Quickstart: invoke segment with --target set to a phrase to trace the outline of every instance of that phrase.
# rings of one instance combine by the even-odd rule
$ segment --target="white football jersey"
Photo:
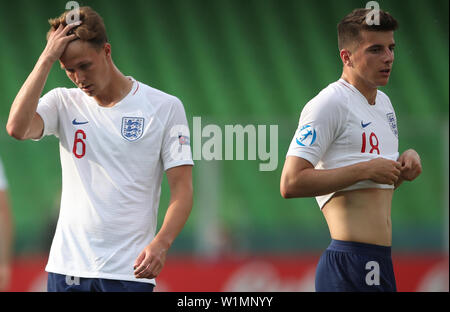
[[[1,159],[0,160],[0,191],[2,190],[6,190],[8,186],[7,180],[5,175],[3,165]]]
[[[62,194],[59,218],[48,261],[46,271],[72,276],[91,278],[100,278],[155,283],[154,279],[135,279],[133,266],[138,255],[155,237],[163,171],[181,165],[193,165],[189,139],[189,130],[183,105],[177,98],[150,87],[129,77],[133,82],[132,89],[127,96],[114,106],[107,108],[99,106],[96,101],[77,88],[59,88],[51,90],[40,99],[37,111],[44,121],[43,136],[54,135],[59,138],[62,173]]]
[[[398,132],[395,112],[387,95],[378,90],[376,98],[375,105],[370,105],[367,100],[354,86],[342,79],[340,79],[325,88],[305,106],[301,114],[298,128],[290,145],[287,156],[296,156],[306,159],[317,169],[331,169],[346,166],[380,157],[396,161],[399,155],[398,150]],[[340,191],[370,188],[392,189],[394,185],[380,184],[365,179]],[[321,209],[335,193],[315,197]]]

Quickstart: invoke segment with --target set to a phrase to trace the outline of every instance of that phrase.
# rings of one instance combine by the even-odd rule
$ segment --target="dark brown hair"
[[[373,10],[370,9],[355,9],[341,20],[338,25],[338,46],[340,51],[344,48],[347,48],[356,42],[357,43],[361,40],[360,33],[362,30],[369,31],[394,31],[398,29],[398,22],[387,12],[379,10],[379,25],[368,25],[366,19],[367,14]]]
[[[74,33],[81,40],[89,42],[94,47],[98,49],[102,48],[108,41],[106,30],[102,17],[95,11],[91,8],[87,6],[79,7],[79,18],[82,22],[80,26],[77,26],[70,31],[69,34]],[[61,23],[65,28],[66,24],[67,26],[66,17],[71,11],[66,11],[56,18],[50,19],[48,21],[51,26],[47,34],[47,41],[50,34],[58,28]]]

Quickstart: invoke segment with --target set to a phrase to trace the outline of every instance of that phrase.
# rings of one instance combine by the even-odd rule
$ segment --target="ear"
[[[105,54],[107,57],[111,57],[111,45],[109,43],[105,43],[104,48]]]
[[[340,56],[344,66],[347,66],[352,67],[353,65],[351,59],[352,54],[349,50],[345,49],[342,49],[340,52]]]

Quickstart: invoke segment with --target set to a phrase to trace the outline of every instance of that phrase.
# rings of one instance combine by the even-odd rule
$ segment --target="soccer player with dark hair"
[[[280,182],[280,190],[283,198],[306,197],[315,197],[327,222],[332,240],[330,245],[320,258],[316,272],[316,291],[397,291],[391,256],[392,229],[391,220],[391,205],[394,191],[404,180],[412,181],[422,172],[420,156],[412,148],[399,155],[397,121],[394,109],[387,95],[377,88],[388,83],[394,60],[394,32],[398,27],[397,21],[387,12],[356,9],[344,18],[338,25],[338,37],[340,56],[343,63],[343,73],[339,80],[329,85],[305,105],[300,116],[299,125],[288,151]],[[379,14],[379,18],[371,19],[371,14]]]
[[[62,190],[60,214],[46,269],[49,273],[48,291],[153,291],[155,279],[161,271],[169,248],[187,220],[193,204],[192,169],[193,164],[189,142],[189,130],[183,105],[179,99],[122,74],[113,62],[104,23],[100,15],[89,7],[82,7],[77,11],[64,12],[60,17],[49,20],[51,27],[47,37],[47,44],[31,73],[18,93],[11,107],[7,128],[9,135],[20,140],[30,139],[39,140],[46,135],[54,135],[59,138],[62,173]],[[56,88],[40,97],[52,66],[57,61],[77,88]],[[162,178],[165,171],[170,189],[170,202],[161,229],[156,232]],[[71,21],[72,16],[80,16],[78,21]]]

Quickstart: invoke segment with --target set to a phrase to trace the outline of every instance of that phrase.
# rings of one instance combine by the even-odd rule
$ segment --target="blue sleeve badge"
[[[316,138],[316,133],[315,129],[311,126],[309,125],[305,125],[300,128],[296,137],[296,141],[299,146],[310,146],[315,142]]]

